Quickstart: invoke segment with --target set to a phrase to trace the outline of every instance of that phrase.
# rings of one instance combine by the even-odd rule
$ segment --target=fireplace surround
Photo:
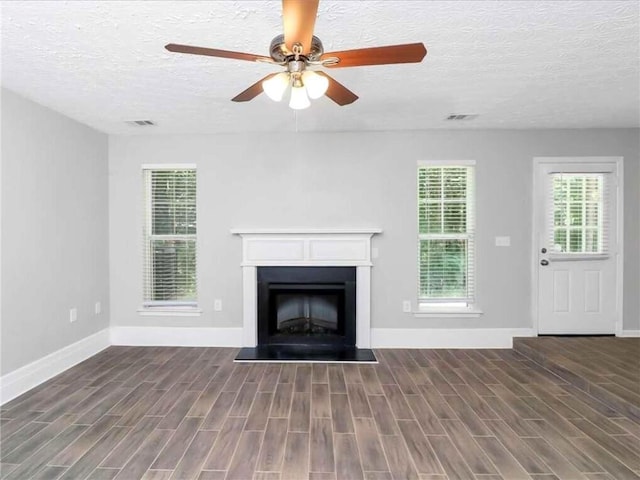
[[[348,340],[360,349],[371,349],[371,280],[372,256],[371,239],[373,235],[383,232],[380,228],[292,229],[260,229],[238,228],[230,232],[242,237],[243,319],[243,347],[254,348],[259,345],[259,271],[264,267],[349,267],[355,275],[355,340]],[[294,300],[290,297],[281,297],[280,303],[288,303],[288,311],[324,311],[320,304],[341,302],[341,292],[326,292],[330,298],[300,299]],[[300,315],[293,323],[300,325],[305,315]],[[292,293],[280,291],[279,295],[292,295]],[[292,283],[281,282],[286,286]],[[296,288],[304,290],[305,286]]]

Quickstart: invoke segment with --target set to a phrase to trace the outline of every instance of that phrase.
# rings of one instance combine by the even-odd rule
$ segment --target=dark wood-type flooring
[[[534,344],[516,345],[517,350],[376,350],[379,365],[335,364],[239,364],[231,362],[238,349],[145,347],[111,347],[1,407],[0,477],[4,479],[184,479],[295,480],[474,479],[479,480],[556,479],[640,479],[639,359],[640,339],[583,339],[583,343],[543,338],[539,351]]]
[[[640,423],[640,338],[597,337],[536,337],[538,338],[515,338],[514,350],[534,360],[561,378],[609,405]]]

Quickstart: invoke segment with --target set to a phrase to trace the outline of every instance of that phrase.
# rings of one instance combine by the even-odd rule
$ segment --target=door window
[[[553,246],[553,252],[563,254],[601,254],[605,253],[606,242],[603,234],[604,230],[605,213],[604,174],[599,173],[591,174],[577,174],[557,173],[551,175],[551,192],[553,208],[549,212],[552,216],[549,220],[553,227],[549,229],[552,237],[549,244]]]

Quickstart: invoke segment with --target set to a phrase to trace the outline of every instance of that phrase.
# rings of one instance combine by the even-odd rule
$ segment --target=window
[[[197,231],[196,212],[196,168],[158,168],[144,168],[144,222],[143,233],[144,241],[143,276],[143,308],[156,307],[197,307],[196,250],[196,235]]]
[[[474,181],[474,168],[472,162],[457,162],[453,164],[430,163],[419,163],[418,170],[418,219],[419,261],[419,302],[422,307],[470,307],[474,301]]]
[[[583,173],[577,174],[557,173],[551,175],[552,217],[548,220],[551,225],[549,245],[553,245],[553,252],[561,254],[604,254],[607,249],[605,221],[605,179],[604,174],[600,173],[587,174]]]

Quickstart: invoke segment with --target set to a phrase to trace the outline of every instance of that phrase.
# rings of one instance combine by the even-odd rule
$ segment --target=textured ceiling
[[[232,103],[229,99],[275,68],[269,65],[165,52],[165,43],[181,43],[268,55],[269,41],[282,30],[280,1],[101,1],[2,1],[2,86],[107,133],[195,133],[283,131],[350,131],[443,128],[530,128],[637,127],[639,123],[639,2],[635,1],[381,1],[321,0],[315,32],[322,40],[327,51],[423,41],[429,52],[421,64],[333,69],[330,74],[361,97],[353,104],[341,108],[326,98],[314,101],[309,109],[296,113],[284,103],[273,103],[264,94],[245,104]],[[472,121],[448,122],[443,119],[450,113],[476,113],[480,116]],[[152,119],[158,126],[145,128],[126,125],[125,120]]]

